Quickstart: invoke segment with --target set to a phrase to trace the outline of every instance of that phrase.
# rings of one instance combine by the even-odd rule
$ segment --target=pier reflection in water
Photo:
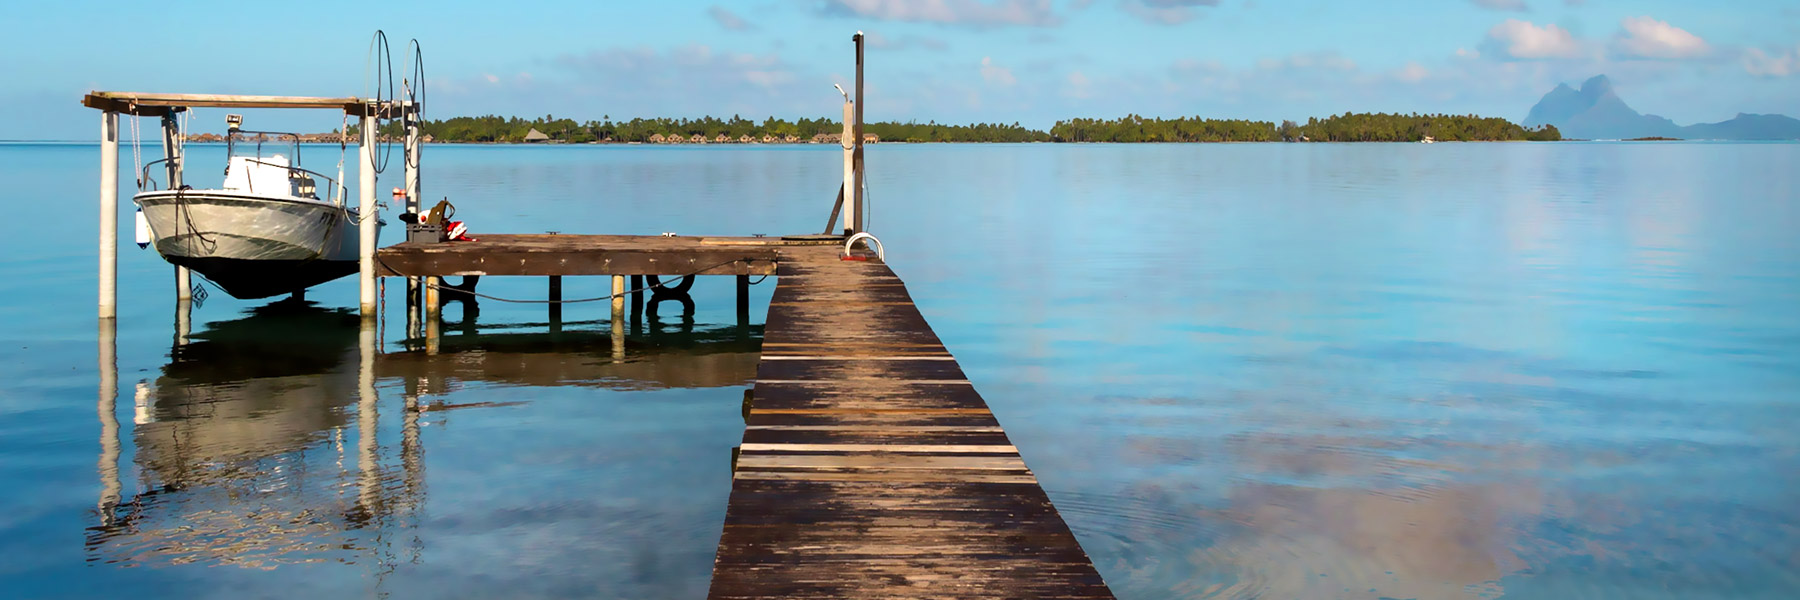
[[[435,532],[446,536],[544,521],[575,521],[545,495],[512,510],[522,514],[443,510],[427,515],[427,446],[455,436],[424,431],[495,410],[536,411],[535,400],[458,402],[455,392],[466,387],[611,390],[634,393],[747,385],[755,376],[762,326],[699,326],[688,310],[676,316],[635,315],[626,331],[614,332],[609,321],[562,321],[554,332],[544,323],[478,323],[479,306],[465,301],[461,321],[451,321],[428,353],[423,339],[412,338],[385,352],[375,324],[366,324],[350,309],[325,309],[302,300],[271,303],[189,335],[183,305],[169,361],[156,375],[136,384],[129,411],[116,409],[116,338],[105,324],[100,333],[100,499],[86,538],[88,561],[128,566],[227,565],[265,569],[286,565],[349,563],[373,567],[377,580],[422,561]],[[623,549],[641,560],[624,566],[641,571],[671,568],[651,550]],[[721,406],[735,406],[737,393],[709,390]],[[658,585],[672,578],[652,575],[639,582]],[[513,424],[533,417],[513,414],[500,419]],[[466,471],[472,467],[459,459],[446,468]],[[131,414],[130,428],[118,423],[122,413]],[[505,424],[476,423],[475,432]],[[720,451],[717,469],[729,468]]]

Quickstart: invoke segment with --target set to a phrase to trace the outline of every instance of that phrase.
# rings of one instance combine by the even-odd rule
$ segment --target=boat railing
[[[158,164],[173,161],[174,157],[169,157],[153,161],[144,165],[138,179],[138,192],[159,190],[161,184],[151,176],[150,171],[151,167]]]
[[[257,158],[245,157],[239,157],[248,162],[259,165],[288,169],[290,179],[299,178],[300,173],[309,176],[326,180],[330,185],[327,200],[334,203],[338,202],[337,193],[339,186],[336,180],[329,176],[306,169],[286,164],[266,162]],[[316,199],[316,182],[307,177],[300,190],[301,194],[312,194]]]

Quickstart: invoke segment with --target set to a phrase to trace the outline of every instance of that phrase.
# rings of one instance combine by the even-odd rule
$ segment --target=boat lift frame
[[[117,318],[118,196],[119,114],[161,117],[162,135],[168,180],[171,189],[179,189],[183,182],[183,134],[175,116],[191,108],[336,109],[359,119],[358,165],[359,263],[360,315],[364,320],[376,318],[378,309],[377,286],[374,261],[380,217],[377,206],[375,152],[378,120],[400,118],[405,126],[405,212],[416,213],[422,192],[419,173],[421,147],[419,118],[422,105],[407,100],[375,100],[363,98],[149,93],[94,91],[83,97],[82,105],[102,111],[101,132],[98,317],[106,321]],[[177,266],[177,298],[180,303],[191,302],[191,282],[188,270]]]

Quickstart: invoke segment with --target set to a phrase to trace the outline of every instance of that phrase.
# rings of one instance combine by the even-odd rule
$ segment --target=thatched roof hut
[[[879,143],[880,141],[879,136],[875,134],[865,132],[862,136],[862,140],[865,144],[872,143]]]
[[[787,134],[783,136],[782,141],[786,143],[795,143],[799,141],[798,137],[792,134]]]
[[[661,144],[666,142],[666,137],[662,134],[658,133],[650,136],[647,140],[651,143]]]
[[[756,140],[747,134],[744,134],[738,137],[738,143],[743,143],[747,144],[756,142]]]
[[[713,141],[720,143],[728,143],[732,141],[726,134],[722,133],[716,136]]]
[[[771,134],[766,134],[761,137],[761,142],[766,144],[769,143],[773,143],[777,141],[777,138]]]
[[[524,137],[524,142],[531,143],[545,142],[550,140],[550,137],[532,127]]]
[[[702,135],[697,133],[690,136],[689,141],[693,143],[706,143],[707,139]]]

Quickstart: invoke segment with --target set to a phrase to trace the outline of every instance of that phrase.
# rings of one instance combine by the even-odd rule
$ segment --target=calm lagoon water
[[[1120,598],[1789,598],[1800,596],[1800,181],[1800,144],[1567,143],[1398,145],[876,146],[869,153],[873,227],[928,318],[974,379]],[[178,339],[170,268],[150,251],[122,248],[116,384],[102,374],[94,315],[95,145],[0,145],[9,252],[0,261],[0,349],[0,587],[9,598],[91,597],[129,590],[137,597],[567,597],[694,598],[704,595],[728,492],[730,451],[740,437],[739,399],[753,374],[761,326],[735,322],[729,278],[700,281],[691,318],[669,309],[634,326],[622,355],[614,355],[603,304],[570,306],[562,334],[550,335],[542,307],[491,302],[448,309],[444,352],[428,357],[404,344],[399,292],[365,366],[349,280],[316,288],[305,303],[234,300],[214,290]],[[474,231],[725,234],[817,232],[837,186],[838,154],[816,147],[428,147],[426,195],[450,197]],[[189,181],[209,185],[224,149],[193,145]],[[484,293],[542,298],[543,280],[486,278]],[[337,148],[308,147],[308,167],[334,173]],[[574,279],[566,297],[603,295],[604,279]],[[754,288],[753,316],[763,314],[774,280]]]

